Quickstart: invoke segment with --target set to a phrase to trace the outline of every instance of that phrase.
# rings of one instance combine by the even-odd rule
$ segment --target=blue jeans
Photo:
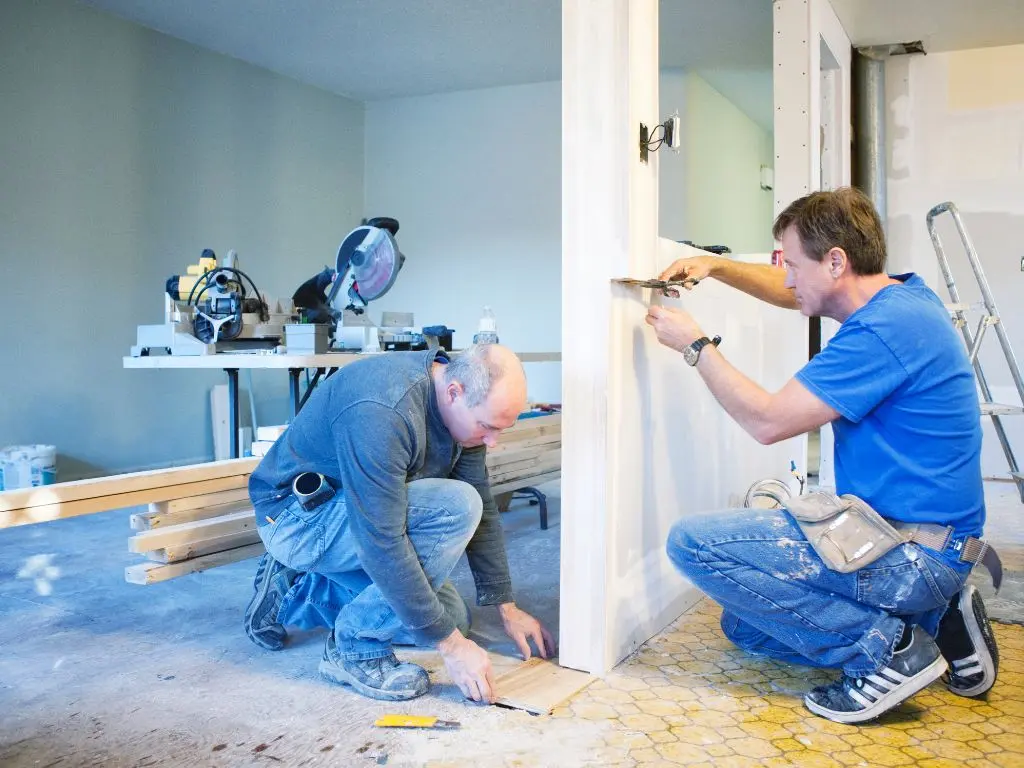
[[[813,667],[838,668],[855,678],[874,673],[886,666],[906,624],[917,624],[934,636],[950,598],[963,587],[971,566],[959,563],[956,557],[911,544],[900,545],[867,567],[844,575],[825,566],[789,513],[783,510],[737,509],[683,519],[672,528],[667,543],[667,555],[685,576],[723,607],[721,626],[727,638],[749,653]]]
[[[302,573],[284,598],[277,617],[280,624],[307,629],[325,627],[333,629],[338,655],[343,660],[378,658],[390,654],[392,643],[409,644],[415,641],[413,633],[403,625],[379,589],[362,569],[343,495],[338,493],[332,500],[310,511],[302,510],[297,501],[288,505],[272,524],[259,528],[265,547],[274,559]],[[443,479],[421,479],[408,484],[408,509],[407,534],[426,576],[450,616],[464,626],[468,621],[466,606],[448,579],[479,523],[483,506],[478,492],[466,482]]]

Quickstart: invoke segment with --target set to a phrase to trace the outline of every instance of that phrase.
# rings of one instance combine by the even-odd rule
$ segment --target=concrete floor
[[[616,669],[548,717],[467,703],[448,681],[436,653],[411,651],[400,654],[427,667],[436,683],[429,695],[405,704],[380,705],[322,681],[315,674],[324,636],[319,632],[297,636],[282,653],[263,652],[247,641],[240,624],[250,594],[254,560],[148,587],[125,584],[121,570],[138,558],[126,553],[128,511],[0,531],[0,751],[1,766],[237,766],[260,765],[416,766],[751,765],[966,765],[976,768],[1024,766],[1024,628],[1005,624],[996,627],[1004,655],[999,683],[986,700],[970,702],[951,695],[938,684],[870,727],[837,726],[805,712],[799,694],[828,675],[755,659],[733,649],[717,628],[717,609],[706,600]],[[559,517],[558,485],[545,487],[551,494],[551,529],[539,531],[536,509],[519,502],[504,518],[519,603],[556,630]],[[989,484],[990,527],[1016,569],[1024,539],[1023,508],[1012,485]],[[460,732],[381,731],[371,724],[383,712],[431,714],[463,723]],[[492,609],[474,610],[475,637],[489,648],[499,671],[518,663]],[[471,577],[462,565],[456,579],[463,593],[472,597]],[[1021,606],[1004,586],[1002,597],[1011,614]]]

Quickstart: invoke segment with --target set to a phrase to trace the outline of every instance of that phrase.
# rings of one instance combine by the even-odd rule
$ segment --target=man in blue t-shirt
[[[808,692],[804,704],[817,715],[847,724],[875,719],[949,671],[949,690],[963,696],[981,695],[995,683],[998,654],[981,597],[965,580],[977,558],[985,517],[980,457],[981,441],[980,412],[971,364],[942,303],[917,274],[887,275],[883,226],[869,199],[853,188],[811,194],[792,203],[777,219],[772,233],[782,243],[786,270],[704,255],[680,260],[662,273],[661,279],[712,277],[770,303],[842,323],[829,344],[777,393],[769,393],[734,368],[685,311],[652,305],[647,319],[662,343],[683,353],[727,412],[760,443],[769,444],[831,424],[835,434],[836,493],[858,496],[899,529],[945,533],[923,547],[924,533],[852,573],[841,573],[826,566],[787,510],[742,509],[683,519],[673,527],[666,548],[677,568],[723,607],[722,628],[732,641],[749,652],[805,665],[842,669],[841,679]]]

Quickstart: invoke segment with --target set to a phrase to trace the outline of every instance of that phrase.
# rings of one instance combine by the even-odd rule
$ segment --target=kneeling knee
[[[683,519],[676,522],[672,527],[666,540],[666,553],[677,569],[688,576],[691,565],[697,561],[697,552],[701,545],[694,532],[689,520]]]
[[[461,480],[429,478],[415,481],[409,485],[409,506],[419,506],[443,508],[452,516],[465,520],[467,528],[475,530],[481,518],[482,512],[482,499],[475,487]]]

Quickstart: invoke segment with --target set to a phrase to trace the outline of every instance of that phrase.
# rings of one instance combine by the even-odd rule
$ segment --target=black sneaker
[[[333,682],[352,687],[356,692],[371,698],[389,701],[401,701],[416,698],[426,693],[429,688],[429,676],[423,668],[415,664],[399,662],[393,652],[383,657],[365,660],[345,660],[338,658],[333,633],[328,636],[324,653],[318,669],[321,675]]]
[[[919,627],[915,625],[908,645],[894,654],[888,666],[871,675],[855,678],[845,675],[839,680],[829,685],[816,687],[805,696],[805,705],[815,714],[840,723],[858,723],[874,719],[900,704],[942,676],[948,666],[933,639]]]
[[[255,593],[245,612],[245,630],[248,637],[260,647],[269,650],[279,650],[283,648],[286,632],[284,628],[277,620],[278,613],[284,597],[301,574],[277,561],[267,552],[260,560],[254,582]]]
[[[994,684],[997,676],[999,657],[997,644],[982,599],[975,586],[967,585],[953,598],[939,626],[936,641],[950,668],[946,681],[950,691],[958,695],[968,697],[978,696],[988,691]]]

